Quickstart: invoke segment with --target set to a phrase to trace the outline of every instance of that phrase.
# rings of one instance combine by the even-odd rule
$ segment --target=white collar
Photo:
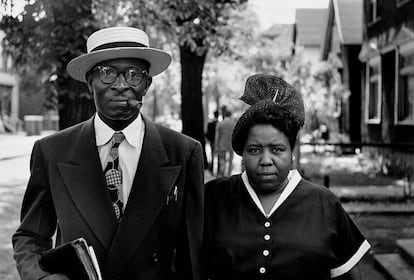
[[[300,174],[297,170],[291,170],[288,175],[288,179],[289,181],[287,185],[273,206],[269,214],[266,214],[262,205],[256,193],[253,188],[250,184],[248,180],[247,173],[244,171],[241,176],[244,184],[249,194],[255,203],[256,205],[265,217],[270,217],[274,212],[288,197],[293,191],[296,187],[302,178]]]
[[[130,124],[125,128],[122,131],[125,136],[125,138],[129,144],[135,147],[139,146],[140,140],[140,135],[144,127],[144,122],[140,113],[137,118]],[[96,139],[96,146],[100,146],[104,145],[109,142],[113,135],[115,131],[106,124],[102,120],[96,112],[94,119],[94,123]]]

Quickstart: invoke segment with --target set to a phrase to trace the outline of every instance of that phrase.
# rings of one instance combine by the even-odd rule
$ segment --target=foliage
[[[86,35],[91,33],[96,27],[91,12],[91,1],[71,0],[58,1],[48,0],[38,0],[27,3],[22,14],[18,16],[4,16],[0,23],[0,27],[6,34],[3,44],[5,50],[12,56],[15,66],[23,80],[23,83],[34,83],[40,86],[47,96],[46,110],[54,110],[59,109],[61,129],[90,116],[93,109],[92,99],[85,85],[74,81],[66,74],[66,66],[70,59],[84,52]],[[2,1],[2,5],[9,5],[10,1]]]
[[[210,51],[207,57],[205,69],[203,73],[203,90],[205,97],[205,103],[206,115],[212,115],[215,110],[220,111],[221,106],[226,105],[227,109],[233,112],[236,118],[244,107],[244,103],[237,98],[241,96],[245,80],[252,72],[247,62],[255,59],[248,53],[260,39],[258,26],[259,24],[257,15],[251,9],[240,9],[238,10],[233,10],[231,16],[228,21],[228,26],[232,27],[232,36],[227,40],[228,50],[223,52],[217,51]]]
[[[341,134],[339,127],[339,118],[341,115],[341,110],[342,102],[348,98],[351,93],[344,85],[336,63],[331,60],[320,62],[312,66],[310,62],[304,62],[302,48],[296,48],[296,54],[290,68],[290,77],[293,85],[301,91],[305,104],[306,116],[305,133],[312,133],[315,138],[319,137],[320,129],[322,125],[326,125],[330,133],[330,141],[347,141],[347,135]]]
[[[269,29],[261,33],[253,43],[247,50],[248,51],[245,55],[245,63],[247,67],[255,72],[259,72],[271,74],[283,77],[286,77],[289,65],[292,59],[293,42],[291,40],[293,29],[293,25],[278,25],[276,24]]]
[[[299,49],[293,57],[292,35],[287,25],[276,25],[262,33],[254,27],[258,26],[258,18],[244,7],[247,0],[225,0],[219,1],[207,0],[151,0],[129,0],[111,1],[107,0],[71,1],[36,0],[28,2],[22,15],[17,17],[3,16],[0,28],[6,31],[5,49],[12,55],[26,86],[35,85],[48,95],[47,109],[54,108],[59,104],[58,108],[66,120],[64,127],[88,116],[93,111],[92,100],[84,85],[69,79],[65,71],[65,66],[69,60],[83,53],[87,36],[98,27],[118,25],[136,26],[145,30],[150,34],[151,46],[169,50],[173,56],[173,64],[163,75],[157,76],[146,98],[147,104],[144,108],[154,120],[164,114],[177,115],[180,104],[184,128],[191,124],[189,135],[203,141],[203,118],[202,95],[207,105],[207,115],[225,103],[234,112],[245,109],[237,99],[241,95],[246,77],[259,71],[281,76],[300,89],[303,94],[308,111],[307,122],[309,131],[317,128],[319,123],[334,120],[336,111],[336,100],[346,97],[347,93],[338,77],[338,72],[334,65],[327,65],[315,74],[311,72],[310,65],[302,61]],[[12,0],[0,0],[3,6],[12,5]],[[169,110],[163,109],[164,104],[170,106]],[[178,97],[181,89],[181,101]]]
[[[179,87],[180,83],[179,63],[173,61],[172,65],[161,75],[153,79],[153,83],[145,97],[144,103],[147,105],[143,107],[143,113],[151,118],[152,120],[165,123],[165,120],[159,121],[164,117],[170,117],[179,118],[180,106],[180,91]]]
[[[240,11],[234,12],[230,23],[233,28],[233,37],[229,39],[228,44],[231,46],[232,52],[217,55],[214,53],[209,53],[205,74],[207,84],[205,92],[210,95],[208,101],[213,102],[210,106],[209,113],[212,114],[212,112],[224,104],[234,113],[234,117],[239,116],[248,106],[238,99],[242,94],[247,77],[255,73],[265,73],[278,75],[286,78],[292,59],[292,50],[293,46],[291,41],[293,29],[293,25],[276,24],[267,30],[259,30],[258,16],[250,9]]]
[[[181,46],[185,45],[190,46],[191,50],[200,55],[204,53],[212,47],[221,52],[230,50],[226,41],[232,36],[232,30],[228,24],[232,15],[232,11],[248,0],[190,0],[177,0],[173,1],[167,0],[155,0],[151,1],[141,0],[134,1],[128,0],[121,0],[116,2],[105,0],[94,0],[94,9],[101,11],[97,15],[97,20],[107,26],[122,23],[140,27],[146,30],[151,34],[157,34],[162,33],[164,37],[164,42],[173,42]]]

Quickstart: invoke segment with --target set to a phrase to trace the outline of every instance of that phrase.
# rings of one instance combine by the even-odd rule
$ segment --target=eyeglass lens
[[[147,74],[145,70],[141,71],[136,68],[129,68],[123,71],[119,71],[118,69],[108,66],[97,66],[96,69],[99,73],[99,76],[102,82],[109,84],[115,82],[121,72],[124,76],[125,80],[131,85],[136,86],[140,84],[143,80],[144,76],[148,75]]]

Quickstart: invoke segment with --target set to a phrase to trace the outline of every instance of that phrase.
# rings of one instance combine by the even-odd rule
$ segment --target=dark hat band
[[[109,43],[101,45],[100,45],[90,51],[91,52],[106,49],[121,47],[149,47],[145,45],[135,42],[111,42],[113,43]]]

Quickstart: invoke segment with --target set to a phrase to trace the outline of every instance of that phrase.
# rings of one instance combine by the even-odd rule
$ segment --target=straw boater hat
[[[300,92],[291,85],[281,78],[273,75],[260,74],[256,74],[251,76],[247,79],[243,96],[239,98],[250,106],[238,120],[234,128],[232,136],[232,143],[233,149],[238,155],[242,155],[247,135],[251,127],[255,124],[255,120],[259,114],[265,114],[270,115],[282,122],[289,132],[296,132],[304,125],[305,117],[304,104]]]
[[[150,65],[149,75],[154,76],[164,71],[171,64],[171,55],[162,50],[149,47],[149,39],[147,34],[143,31],[137,28],[129,27],[111,27],[97,31],[90,35],[87,41],[87,53],[75,58],[68,63],[67,68],[67,73],[73,78],[79,81],[86,83],[86,74],[94,66],[100,62],[112,59],[121,58],[136,58],[148,61]]]

